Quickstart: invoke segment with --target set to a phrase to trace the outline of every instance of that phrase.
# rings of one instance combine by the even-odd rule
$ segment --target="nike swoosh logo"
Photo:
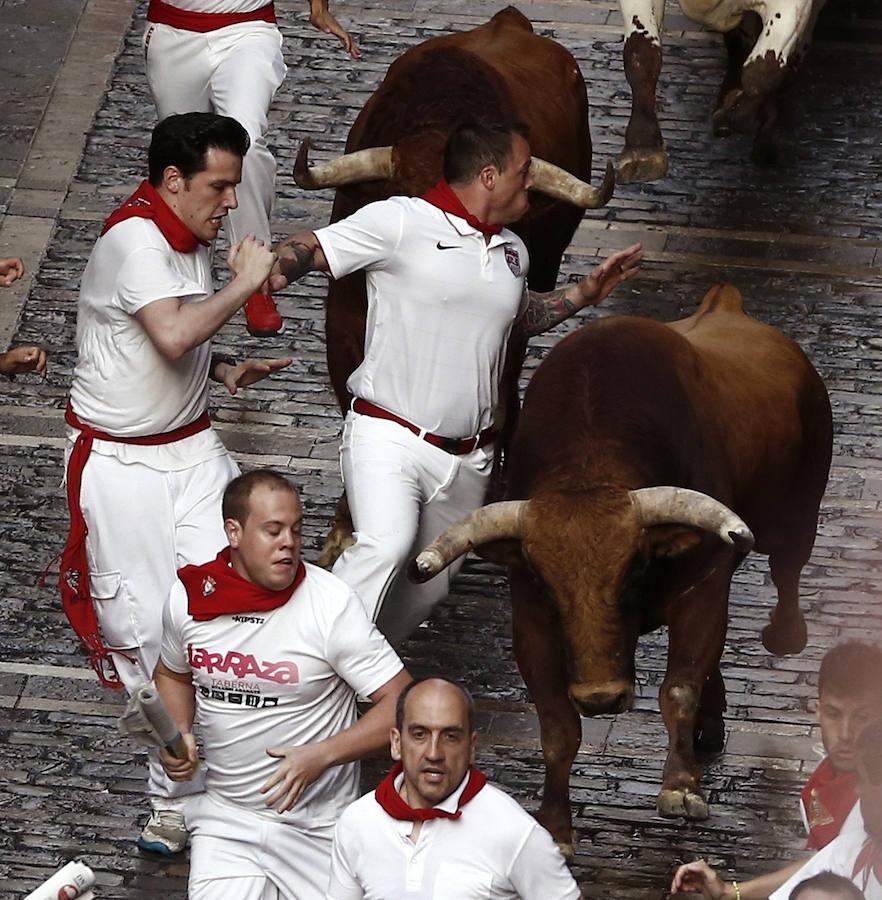
[[[440,241],[436,243],[436,249],[440,250],[455,249],[459,248],[461,245],[442,245]]]

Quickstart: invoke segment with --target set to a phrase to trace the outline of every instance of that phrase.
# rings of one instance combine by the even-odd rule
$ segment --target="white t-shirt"
[[[771,894],[769,900],[788,900],[790,894],[795,887],[803,881],[823,871],[829,871],[852,880],[863,891],[866,900],[882,900],[882,886],[872,873],[859,873],[852,879],[852,873],[855,861],[869,836],[865,831],[859,801],[847,817],[838,836],[826,846],[818,851],[786,882],[777,890]]]
[[[318,567],[306,563],[306,577],[287,604],[268,612],[222,616],[201,623],[189,617],[186,590],[179,580],[173,586],[163,614],[162,662],[175,672],[191,672],[196,692],[197,718],[205,747],[208,793],[221,802],[247,808],[279,820],[278,812],[265,806],[266,797],[258,791],[279,765],[278,759],[267,756],[266,748],[314,743],[333,736],[356,722],[356,692],[368,697],[402,670],[402,662],[366,616],[362,603],[340,579]],[[318,826],[333,822],[358,793],[359,763],[330,768],[306,790],[294,808],[281,816],[295,824]]]
[[[83,276],[78,301],[77,341],[78,359],[74,370],[70,398],[78,418],[102,431],[123,437],[152,435],[170,431],[195,421],[207,408],[211,348],[208,340],[172,363],[163,357],[134,315],[138,310],[157,300],[175,297],[185,302],[200,302],[213,292],[208,251],[201,245],[191,254],[173,250],[154,223],[148,219],[133,217],[117,224],[96,242]],[[211,429],[174,444],[148,448],[96,440],[92,451],[161,469],[181,469],[226,452],[217,436]],[[71,429],[68,436],[75,439],[78,432]]]
[[[335,279],[361,269],[366,273],[368,305],[364,360],[346,382],[353,395],[372,402],[433,433],[454,438],[474,436],[493,422],[506,346],[512,328],[523,309],[529,259],[525,244],[507,228],[486,243],[482,234],[460,218],[448,214],[418,198],[397,197],[367,205],[348,218],[315,232]]]
[[[470,900],[475,897],[490,900],[577,900],[581,894],[551,836],[510,797],[489,783],[463,807],[460,819],[436,818],[423,823],[415,844],[408,839],[414,823],[393,819],[382,809],[373,792],[360,798],[345,811],[336,825],[327,900]],[[454,813],[467,780],[466,778],[457,790],[437,807]],[[403,774],[395,782],[400,787]]]

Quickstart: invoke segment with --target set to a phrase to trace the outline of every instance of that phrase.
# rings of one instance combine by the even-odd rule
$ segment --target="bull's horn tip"
[[[728,530],[729,543],[733,544],[738,549],[744,551],[748,551],[753,547],[755,540],[753,535],[749,528],[745,526],[738,526],[740,527]]]
[[[413,560],[408,568],[408,579],[415,583],[423,583],[429,580],[436,573],[435,570],[433,556],[430,552],[424,551]]]

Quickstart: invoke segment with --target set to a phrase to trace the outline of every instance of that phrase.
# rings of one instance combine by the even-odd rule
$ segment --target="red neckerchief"
[[[462,813],[462,807],[477,795],[486,783],[486,777],[474,766],[469,766],[468,781],[459,799],[456,811],[452,813],[437,807],[423,809],[411,807],[397,791],[394,782],[403,769],[402,763],[397,762],[375,791],[375,798],[387,814],[398,820],[407,821],[425,821],[438,818],[459,819]]]
[[[166,203],[155,188],[146,179],[129,198],[106,219],[101,234],[103,235],[115,225],[129,218],[136,217],[151,219],[174,250],[184,253],[194,252],[200,243],[208,247],[207,242],[198,239]]]
[[[882,883],[882,844],[870,836],[864,844],[855,861],[851,877],[853,881],[859,874],[863,873],[862,880],[862,889],[866,891],[871,872],[878,882]]]
[[[801,799],[809,828],[809,834],[806,845],[807,849],[822,849],[840,834],[842,826],[858,799],[856,787],[856,776],[852,773],[837,776],[830,761],[829,757],[825,757],[817,767],[801,792]]]
[[[462,218],[471,226],[489,237],[500,233],[503,226],[499,224],[489,224],[482,221],[468,211],[446,180],[442,178],[437,184],[422,195],[422,199],[445,212]]]
[[[293,583],[283,590],[272,591],[245,579],[230,565],[231,551],[228,546],[212,561],[202,565],[189,565],[177,571],[178,576],[186,588],[188,599],[188,612],[195,621],[209,621],[221,615],[271,611],[286,603],[306,576],[304,564],[300,561]]]

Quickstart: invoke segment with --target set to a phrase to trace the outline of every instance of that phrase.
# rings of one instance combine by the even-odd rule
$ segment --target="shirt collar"
[[[446,799],[439,803],[433,807],[449,813],[455,813],[458,808],[460,799],[469,779],[469,770],[467,770],[462,780],[458,786]],[[404,781],[404,774],[403,772],[394,780],[394,788],[400,793],[402,785]],[[412,822],[406,822],[408,833],[412,828]]]

